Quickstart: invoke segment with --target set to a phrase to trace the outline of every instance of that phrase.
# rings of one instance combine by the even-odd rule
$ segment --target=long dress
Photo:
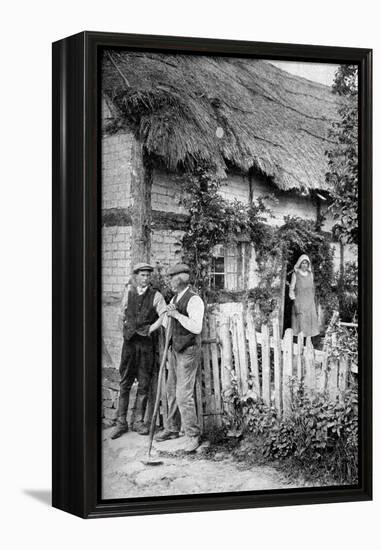
[[[292,328],[295,336],[296,335],[303,331],[304,336],[315,336],[319,334],[318,320],[315,299],[315,294],[313,276],[311,272],[307,270],[306,275],[301,275],[299,269],[294,271],[292,284],[295,297],[295,298],[292,308]]]

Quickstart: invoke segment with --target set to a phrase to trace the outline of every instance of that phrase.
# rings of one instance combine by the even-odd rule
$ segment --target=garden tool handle
[[[148,454],[149,458],[152,447],[153,439],[155,428],[157,415],[160,401],[162,380],[167,357],[170,339],[171,337],[172,320],[169,316],[167,325],[165,343],[163,353],[159,370],[156,395],[154,409],[151,421],[149,435]]]

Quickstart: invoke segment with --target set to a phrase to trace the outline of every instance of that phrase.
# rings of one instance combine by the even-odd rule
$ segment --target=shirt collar
[[[148,287],[149,286],[143,287],[137,286],[136,288],[138,295],[141,295],[145,293]]]
[[[177,303],[189,288],[189,284],[185,289],[178,294],[176,295]]]

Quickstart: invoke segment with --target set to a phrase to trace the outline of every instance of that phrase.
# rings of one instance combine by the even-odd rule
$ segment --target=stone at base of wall
[[[117,418],[117,414],[119,398],[119,372],[115,369],[105,368],[103,369],[102,386],[102,422],[105,427],[108,427],[114,425]],[[134,423],[137,382],[135,382],[132,387],[130,393],[130,398],[129,409],[127,415],[127,421],[130,427]]]

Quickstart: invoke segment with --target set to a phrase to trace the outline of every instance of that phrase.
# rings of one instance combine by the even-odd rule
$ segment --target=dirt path
[[[110,440],[110,429],[105,429],[103,433],[103,498],[125,498],[143,496],[156,496],[201,493],[276,489],[293,487],[276,468],[264,466],[250,466],[236,462],[226,453],[218,453],[212,458],[205,454],[205,446],[201,447],[198,452],[190,456],[184,455],[178,451],[182,443],[181,439],[154,444],[153,455],[160,456],[164,463],[159,466],[146,466],[140,461],[145,459],[147,448],[148,437],[141,436],[134,432],[129,432],[116,440]]]

